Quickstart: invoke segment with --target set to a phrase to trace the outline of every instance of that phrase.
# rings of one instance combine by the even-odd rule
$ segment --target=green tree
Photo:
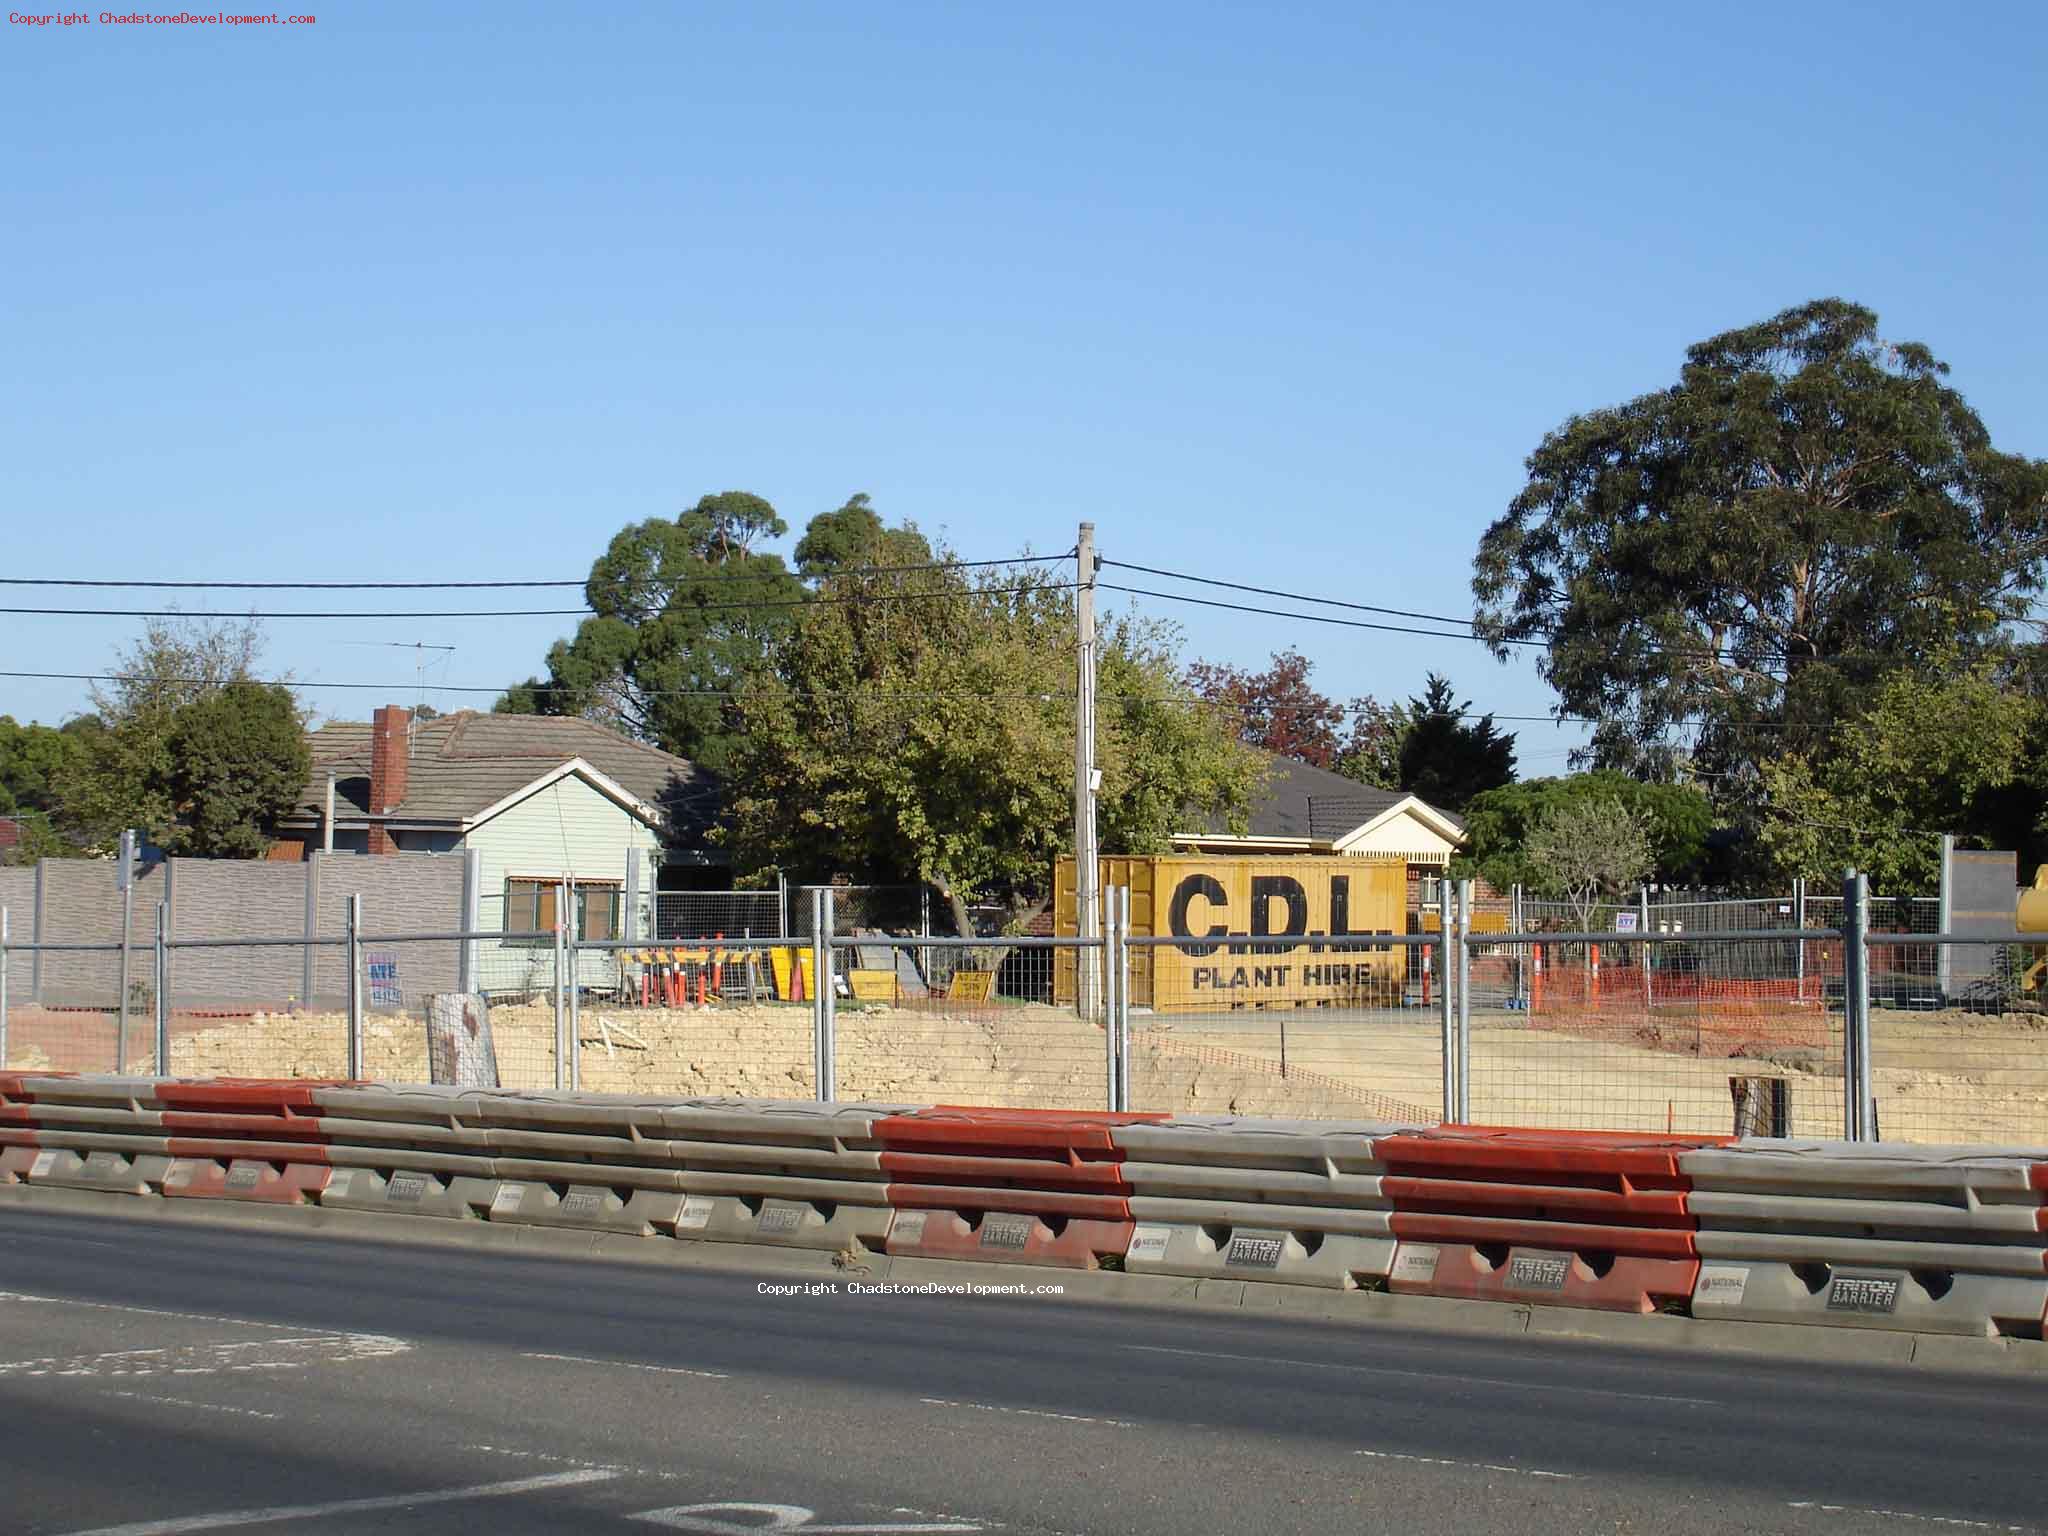
[[[1514,737],[1496,729],[1490,715],[1471,720],[1469,701],[1456,700],[1448,679],[1430,672],[1424,694],[1408,701],[1409,724],[1399,750],[1400,788],[1443,810],[1460,811],[1476,795],[1514,781]]]
[[[584,592],[593,615],[547,653],[548,677],[515,685],[493,706],[497,711],[582,715],[603,720],[670,751],[719,770],[728,758],[732,734],[731,691],[763,668],[772,649],[789,630],[806,591],[779,555],[755,549],[756,543],[785,534],[788,527],[766,500],[746,492],[730,491],[705,496],[675,519],[651,519],[622,530],[593,565]]]
[[[1529,457],[1527,485],[1480,540],[1473,581],[1480,629],[1503,658],[1519,643],[1533,643],[1563,712],[1596,718],[1595,761],[1657,776],[1670,771],[1674,727],[1698,725],[1694,756],[1711,771],[1744,773],[1784,750],[1809,758],[1832,750],[1827,724],[1856,710],[1887,672],[1949,642],[1971,654],[1997,644],[2000,623],[2020,615],[2041,590],[2048,544],[2048,463],[2000,452],[1927,346],[1882,341],[1874,312],[1827,298],[1693,345],[1675,386],[1565,421]]]
[[[742,691],[724,834],[739,867],[775,865],[807,879],[846,874],[861,880],[932,883],[950,902],[962,931],[970,931],[969,906],[1002,903],[1019,920],[1048,901],[1054,860],[1070,849],[1075,661],[1073,597],[1053,573],[1010,570],[973,575],[954,567],[867,575],[862,568],[894,564],[886,534],[840,557],[849,574],[827,576],[778,653],[776,676],[752,679]],[[1259,772],[1257,759],[1206,711],[1187,707],[1169,631],[1128,617],[1102,621],[1098,688],[1099,832],[1105,851],[1162,850],[1190,808],[1214,810],[1243,824]]]
[[[77,768],[59,795],[60,818],[92,852],[110,850],[129,826],[167,850],[201,856],[256,857],[267,848],[275,822],[298,799],[310,769],[302,716],[289,684],[260,682],[252,676],[264,648],[261,632],[252,621],[154,620],[120,653],[107,683],[93,692],[98,713],[66,723],[65,734],[75,739]]]
[[[1965,661],[1956,649],[1937,651],[1923,670],[1895,672],[1879,687],[1866,712],[1843,723],[1826,755],[1793,753],[1763,764],[1759,841],[1769,870],[1777,879],[1834,874],[1851,866],[1869,874],[1873,890],[1890,895],[1932,894],[1939,885],[1939,835],[1946,833],[2039,856],[2048,819],[2042,811],[2044,778],[2041,744],[2048,731],[2048,711],[2037,696],[2013,683],[2011,658],[1989,655]]]
[[[12,717],[0,715],[0,816],[55,812],[65,782],[79,771],[83,754],[78,734],[47,726],[17,723]]]
[[[1480,875],[1502,891],[1516,884],[1535,890],[1545,881],[1529,850],[1534,830],[1565,807],[1612,800],[1630,810],[1647,828],[1651,853],[1650,877],[1662,884],[1687,885],[1718,882],[1724,872],[1716,837],[1716,817],[1709,797],[1697,786],[1643,782],[1616,771],[1602,770],[1568,776],[1528,780],[1490,790],[1475,797],[1465,808],[1466,842],[1455,873]]]
[[[175,815],[153,838],[167,851],[200,857],[256,858],[268,849],[276,822],[296,803],[307,782],[311,762],[300,711],[290,688],[242,679],[177,709],[172,718],[168,748],[168,770],[159,789]]]
[[[913,526],[886,529],[866,493],[857,493],[838,509],[813,516],[793,553],[800,576],[815,583],[833,574],[875,565],[891,567],[931,562],[932,550],[928,540]]]
[[[161,844],[179,812],[171,781],[176,770],[173,742],[179,712],[235,683],[253,678],[265,641],[255,621],[176,618],[147,620],[140,636],[118,652],[108,678],[91,690],[96,713],[66,723],[65,731],[78,737],[81,769],[61,794],[61,817],[93,852],[111,851],[123,829],[134,827]]]
[[[1383,705],[1370,696],[1361,696],[1349,702],[1349,721],[1330,766],[1336,771],[1363,784],[1384,789],[1400,789],[1402,782],[1401,759],[1414,718],[1407,704]]]
[[[1536,890],[1563,899],[1572,909],[1575,926],[1585,932],[1593,928],[1599,903],[1618,899],[1641,884],[1650,870],[1653,858],[1648,820],[1614,797],[1567,800],[1548,809],[1531,829],[1527,853],[1537,875]]]

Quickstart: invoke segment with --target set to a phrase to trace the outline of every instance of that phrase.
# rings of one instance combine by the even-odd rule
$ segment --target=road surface
[[[1402,1532],[1402,1536],[1639,1533],[2030,1531],[2048,1528],[2048,1379],[1848,1367],[1091,1302],[1077,1298],[857,1294],[762,1294],[799,1277],[580,1261],[14,1208],[0,1209],[0,1524],[10,1536],[119,1532],[133,1536],[239,1530],[288,1536],[697,1532],[998,1532],[1052,1536]]]

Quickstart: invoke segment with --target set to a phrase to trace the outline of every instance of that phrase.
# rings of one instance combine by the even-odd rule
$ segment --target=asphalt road
[[[1402,1532],[1401,1536],[1871,1531],[2048,1528],[2048,1379],[1844,1367],[1225,1313],[1019,1297],[760,1293],[793,1277],[603,1263],[0,1208],[0,1530],[14,1536],[91,1532],[534,1533],[689,1531],[1172,1533]]]

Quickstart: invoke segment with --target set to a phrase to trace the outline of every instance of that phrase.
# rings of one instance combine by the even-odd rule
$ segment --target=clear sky
[[[0,48],[0,575],[247,579],[580,578],[617,528],[731,487],[765,494],[794,526],[864,490],[884,515],[943,531],[965,557],[1065,550],[1086,517],[1110,557],[1354,601],[1466,615],[1475,541],[1519,487],[1523,457],[1567,415],[1671,383],[1687,343],[1824,294],[1876,308],[1888,336],[1930,343],[2005,449],[2048,454],[2042,102],[2048,99],[2048,6],[2017,4],[1522,5],[1422,5],[364,4],[307,0],[314,26],[7,26]],[[412,642],[435,644],[427,681],[494,689],[533,670],[574,619],[272,621],[269,659],[332,716],[417,696]],[[1249,665],[1299,645],[1328,693],[1406,696],[1436,667],[1485,709],[1542,715],[1552,698],[1527,665],[1500,666],[1476,646],[1154,604],[1185,621],[1189,655]],[[101,671],[133,620],[0,615],[0,668]],[[275,594],[263,608],[567,607],[552,598]],[[55,723],[85,705],[83,684],[0,678],[0,712]],[[6,587],[0,606],[148,607],[147,594]],[[1560,771],[1574,734],[1521,726],[1524,774]],[[248,609],[248,598],[185,594],[185,608]]]

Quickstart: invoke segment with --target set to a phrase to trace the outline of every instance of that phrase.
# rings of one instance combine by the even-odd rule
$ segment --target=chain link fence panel
[[[9,944],[6,955],[8,998],[3,1069],[75,1072],[113,1072],[119,1059],[121,975],[121,948],[117,945],[72,944],[60,945]],[[151,949],[131,951],[126,1062],[131,1070],[146,1070],[155,1048],[150,1033],[154,1004]]]
[[[1169,1112],[1435,1122],[1443,1118],[1442,993],[1432,968],[1440,964],[1441,941],[1392,942],[1391,937],[1303,940],[1287,945],[1240,936],[1130,941],[1130,1101],[1133,1109]]]
[[[2037,997],[2027,993],[2027,973],[2043,953],[2016,945],[1999,947],[1993,976],[1974,978],[1955,991],[1942,986],[1941,945],[1883,942],[1881,922],[1873,912],[1871,957],[1870,1049],[1877,1136],[1882,1140],[2048,1147],[2048,1020]],[[1918,926],[1893,933],[1925,932]]]
[[[1769,1128],[1782,1135],[1838,1137],[1844,1129],[1844,1034],[1839,943],[1805,955],[1797,938],[1714,938],[1713,933],[1738,931],[1653,906],[1647,935],[1640,906],[1602,905],[1568,914],[1526,902],[1522,933],[1509,942],[1473,933],[1468,1099],[1475,1123],[1676,1134],[1728,1134],[1742,1121],[1756,1131],[1759,1101],[1769,1105]],[[1601,940],[1544,938],[1574,932],[1603,934]],[[1725,923],[1760,913],[1715,912]]]

